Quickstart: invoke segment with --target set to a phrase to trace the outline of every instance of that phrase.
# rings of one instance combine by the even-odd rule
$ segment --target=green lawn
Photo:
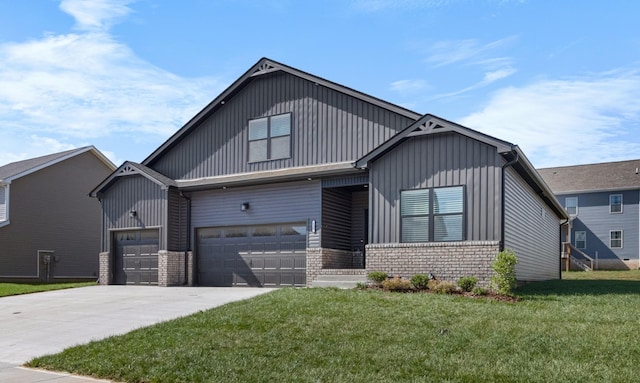
[[[0,283],[0,297],[32,293],[40,292],[63,289],[87,286],[96,285],[96,282],[81,282],[79,283],[63,283],[41,284],[32,284],[10,283]]]
[[[637,364],[640,359],[639,323],[640,313],[640,281],[614,275],[602,280],[596,272],[586,281],[587,273],[565,275],[562,281],[529,284],[516,292],[523,299],[516,303],[420,293],[406,294],[375,291],[319,289],[281,289],[268,294],[86,345],[71,348],[59,354],[35,359],[29,366],[59,370],[128,382],[587,382],[625,382],[640,381]]]

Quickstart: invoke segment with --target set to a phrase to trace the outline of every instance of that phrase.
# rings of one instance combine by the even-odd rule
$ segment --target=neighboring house
[[[594,260],[594,267],[601,269],[637,269],[640,265],[639,261],[640,253],[640,160],[623,161],[541,169],[538,170],[571,217],[569,235],[564,235],[562,240],[573,244],[575,254],[580,260],[580,253]]]
[[[476,275],[485,286],[492,273],[490,265],[503,245],[518,253],[517,277],[522,281],[560,278],[560,223],[568,216],[517,146],[431,115],[422,115],[268,59],[260,60],[141,163],[127,162],[91,192],[102,201],[103,223],[100,281],[105,284],[136,284],[226,286],[306,286],[326,275],[364,275],[371,269],[405,277],[418,273],[432,273],[439,279],[454,280],[463,275]]]
[[[94,147],[90,146],[0,166],[0,281],[47,282],[69,280],[97,279],[99,267],[96,253],[100,248],[101,213],[99,204],[88,194],[95,185],[114,171],[115,167],[107,158]]]

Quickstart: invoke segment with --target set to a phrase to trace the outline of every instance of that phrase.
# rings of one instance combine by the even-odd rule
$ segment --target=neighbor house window
[[[408,190],[401,192],[401,242],[428,242],[461,241],[464,237],[464,186]]]
[[[577,215],[578,211],[578,198],[576,197],[567,197],[565,200],[565,208],[568,214],[571,215]]]
[[[291,118],[291,114],[282,114],[274,116],[250,120],[248,126],[249,132],[249,138],[248,149],[249,151],[248,162],[255,162],[286,158],[290,157]]]
[[[3,185],[0,185],[0,222],[6,221],[7,219],[7,213],[8,187]]]
[[[610,248],[614,249],[617,248],[623,248],[623,234],[622,230],[614,230],[610,231]]]
[[[576,231],[575,234],[575,247],[579,249],[586,249],[586,231]]]
[[[609,198],[610,213],[622,213],[622,205],[623,201],[622,194],[617,194],[613,195],[610,195]]]

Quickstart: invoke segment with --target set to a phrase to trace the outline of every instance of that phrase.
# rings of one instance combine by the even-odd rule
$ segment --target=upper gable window
[[[567,197],[565,201],[565,208],[568,214],[572,216],[576,216],[578,213],[578,198],[576,197]]]
[[[248,159],[249,162],[255,162],[286,158],[291,157],[291,113],[249,120],[249,139],[248,148],[249,152]]]
[[[7,193],[8,188],[9,187],[0,185],[0,222],[6,221],[7,219],[7,208],[8,202],[7,204],[8,191]]]
[[[615,194],[609,196],[609,199],[610,213],[622,213],[622,209],[623,201],[622,194]]]

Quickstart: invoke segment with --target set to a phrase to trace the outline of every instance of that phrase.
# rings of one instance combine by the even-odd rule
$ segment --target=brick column
[[[178,286],[186,284],[185,277],[185,252],[177,252],[162,250],[158,252],[158,286]]]
[[[99,283],[102,285],[107,285],[112,283],[112,274],[111,272],[112,268],[111,261],[111,257],[109,252],[100,252],[99,255]]]

